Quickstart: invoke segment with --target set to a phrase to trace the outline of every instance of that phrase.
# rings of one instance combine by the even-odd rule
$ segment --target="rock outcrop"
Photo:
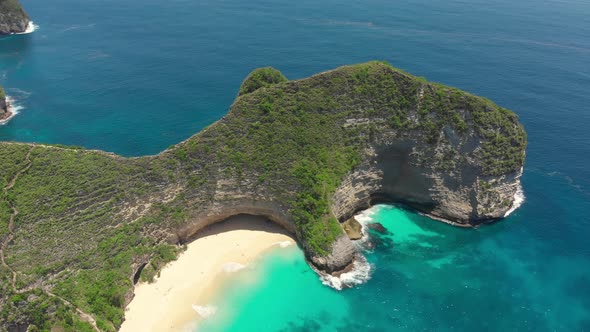
[[[21,33],[26,31],[29,25],[30,19],[28,15],[24,10],[18,0],[0,0],[0,35],[6,34]]]
[[[420,79],[379,61],[343,67],[300,80],[289,81],[275,69],[259,69],[247,78],[227,115],[201,132],[155,156],[126,158],[99,151],[18,143],[0,143],[0,187],[9,188],[0,193],[0,220],[11,220],[18,213],[18,223],[0,222],[0,248],[6,267],[0,270],[0,312],[19,312],[24,317],[56,303],[45,292],[50,291],[86,309],[112,331],[120,324],[124,304],[131,298],[132,285],[146,269],[141,268],[148,256],[151,274],[204,227],[237,214],[262,215],[284,227],[296,237],[311,264],[330,274],[349,268],[359,254],[340,224],[376,202],[400,202],[443,221],[467,227],[502,218],[511,208],[519,188],[527,137],[515,114],[483,98],[455,89]],[[68,306],[44,312],[44,323],[61,320],[51,313],[72,310]],[[18,294],[36,290],[34,301],[20,301]],[[5,324],[0,321],[0,328],[27,321],[19,318]],[[89,303],[101,303],[100,309]]]
[[[361,239],[363,235],[362,232],[362,225],[354,218],[356,217],[352,217],[345,221],[342,225],[343,228],[350,240],[357,240]]]
[[[8,109],[8,105],[4,91],[1,86],[0,88],[0,121],[6,120],[6,119],[10,117],[11,113]]]

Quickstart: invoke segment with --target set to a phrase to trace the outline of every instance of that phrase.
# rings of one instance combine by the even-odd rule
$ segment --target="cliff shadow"
[[[265,232],[269,233],[282,234],[291,237],[295,241],[296,239],[293,234],[288,231],[284,227],[265,216],[248,214],[237,214],[212,223],[195,232],[195,233],[187,238],[183,243],[189,243],[202,238],[236,230],[243,230]]]

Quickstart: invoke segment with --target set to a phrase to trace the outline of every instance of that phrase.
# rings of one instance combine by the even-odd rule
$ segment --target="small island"
[[[9,34],[22,33],[26,32],[29,27],[31,23],[30,19],[28,15],[24,10],[18,0],[0,0],[0,35],[5,35]]]
[[[526,133],[514,113],[486,99],[411,75],[380,61],[342,67],[299,80],[290,80],[273,68],[257,69],[247,77],[227,115],[197,134],[155,156],[125,158],[111,153],[66,146],[0,142],[0,285],[0,329],[55,328],[70,331],[116,331],[124,320],[124,309],[134,296],[134,283],[150,279],[204,228],[240,214],[261,216],[284,228],[299,243],[310,263],[323,273],[337,274],[351,266],[359,253],[341,226],[357,212],[379,202],[400,203],[452,225],[470,227],[500,219],[513,207],[525,159]]]

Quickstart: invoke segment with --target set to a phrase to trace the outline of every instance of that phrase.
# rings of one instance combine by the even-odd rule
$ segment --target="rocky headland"
[[[425,81],[379,61],[339,68],[300,80],[290,81],[272,67],[255,70],[245,81],[228,114],[205,130],[153,157],[127,158],[104,152],[56,146],[0,142],[0,187],[4,188],[0,197],[0,328],[30,327],[80,330],[81,325],[98,330],[116,330],[122,323],[123,309],[133,296],[133,282],[153,275],[204,227],[241,213],[266,217],[285,228],[296,238],[311,263],[328,274],[347,269],[359,253],[340,224],[349,220],[355,213],[377,202],[397,202],[454,225],[470,227],[502,218],[513,206],[525,158],[526,135],[515,114],[488,100],[451,87]]]
[[[9,105],[7,101],[5,93],[2,87],[0,87],[0,123],[1,123],[11,117],[12,114],[9,109]]]
[[[24,10],[18,0],[0,0],[0,35],[18,33],[22,33],[26,31],[30,23],[30,19],[28,15]]]

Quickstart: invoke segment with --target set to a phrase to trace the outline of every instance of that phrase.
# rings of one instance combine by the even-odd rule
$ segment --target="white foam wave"
[[[371,264],[366,259],[361,253],[368,251],[366,244],[369,240],[369,234],[367,225],[374,222],[374,215],[378,212],[378,207],[372,207],[354,216],[354,217],[361,225],[361,231],[362,235],[361,239],[352,242],[358,247],[359,254],[353,263],[353,267],[350,272],[343,273],[339,276],[335,276],[319,272],[318,273],[323,284],[338,290],[340,290],[362,284],[366,282],[370,279],[373,268]]]
[[[512,207],[505,213],[504,217],[507,217],[517,209],[524,203],[526,197],[525,197],[522,185],[519,184],[519,185],[516,192],[514,196]]]
[[[29,34],[35,31],[40,27],[32,22],[34,21],[29,21],[29,22],[25,31],[20,33],[15,33],[20,35],[23,34]]]
[[[294,242],[292,241],[287,241],[289,240],[285,241],[276,242],[272,245],[277,245],[281,247],[281,248],[285,248],[290,246],[294,244]]]
[[[199,316],[204,319],[208,318],[216,314],[217,310],[217,307],[212,305],[203,305],[205,306],[194,305],[193,303],[192,307]]]
[[[372,267],[364,257],[365,256],[359,255],[353,263],[353,267],[351,271],[342,274],[338,276],[329,275],[329,274],[320,273],[320,278],[323,284],[338,290],[342,290],[343,288],[347,288],[367,282],[371,278]]]
[[[372,207],[368,209],[354,216],[354,217],[361,225],[361,231],[362,235],[361,239],[357,240],[358,241],[353,241],[356,245],[362,247],[361,249],[365,249],[364,245],[369,239],[369,234],[367,226],[370,223],[374,222],[373,216],[377,211],[377,207]]]
[[[4,125],[5,124],[11,119],[18,114],[19,114],[19,111],[23,109],[23,107],[15,102],[15,99],[9,96],[6,96],[6,100],[8,107],[8,111],[12,113],[11,114],[7,119],[1,120],[0,121],[0,125]]]
[[[247,266],[242,264],[234,262],[230,262],[223,265],[222,269],[224,272],[231,273],[236,272],[245,268]]]

